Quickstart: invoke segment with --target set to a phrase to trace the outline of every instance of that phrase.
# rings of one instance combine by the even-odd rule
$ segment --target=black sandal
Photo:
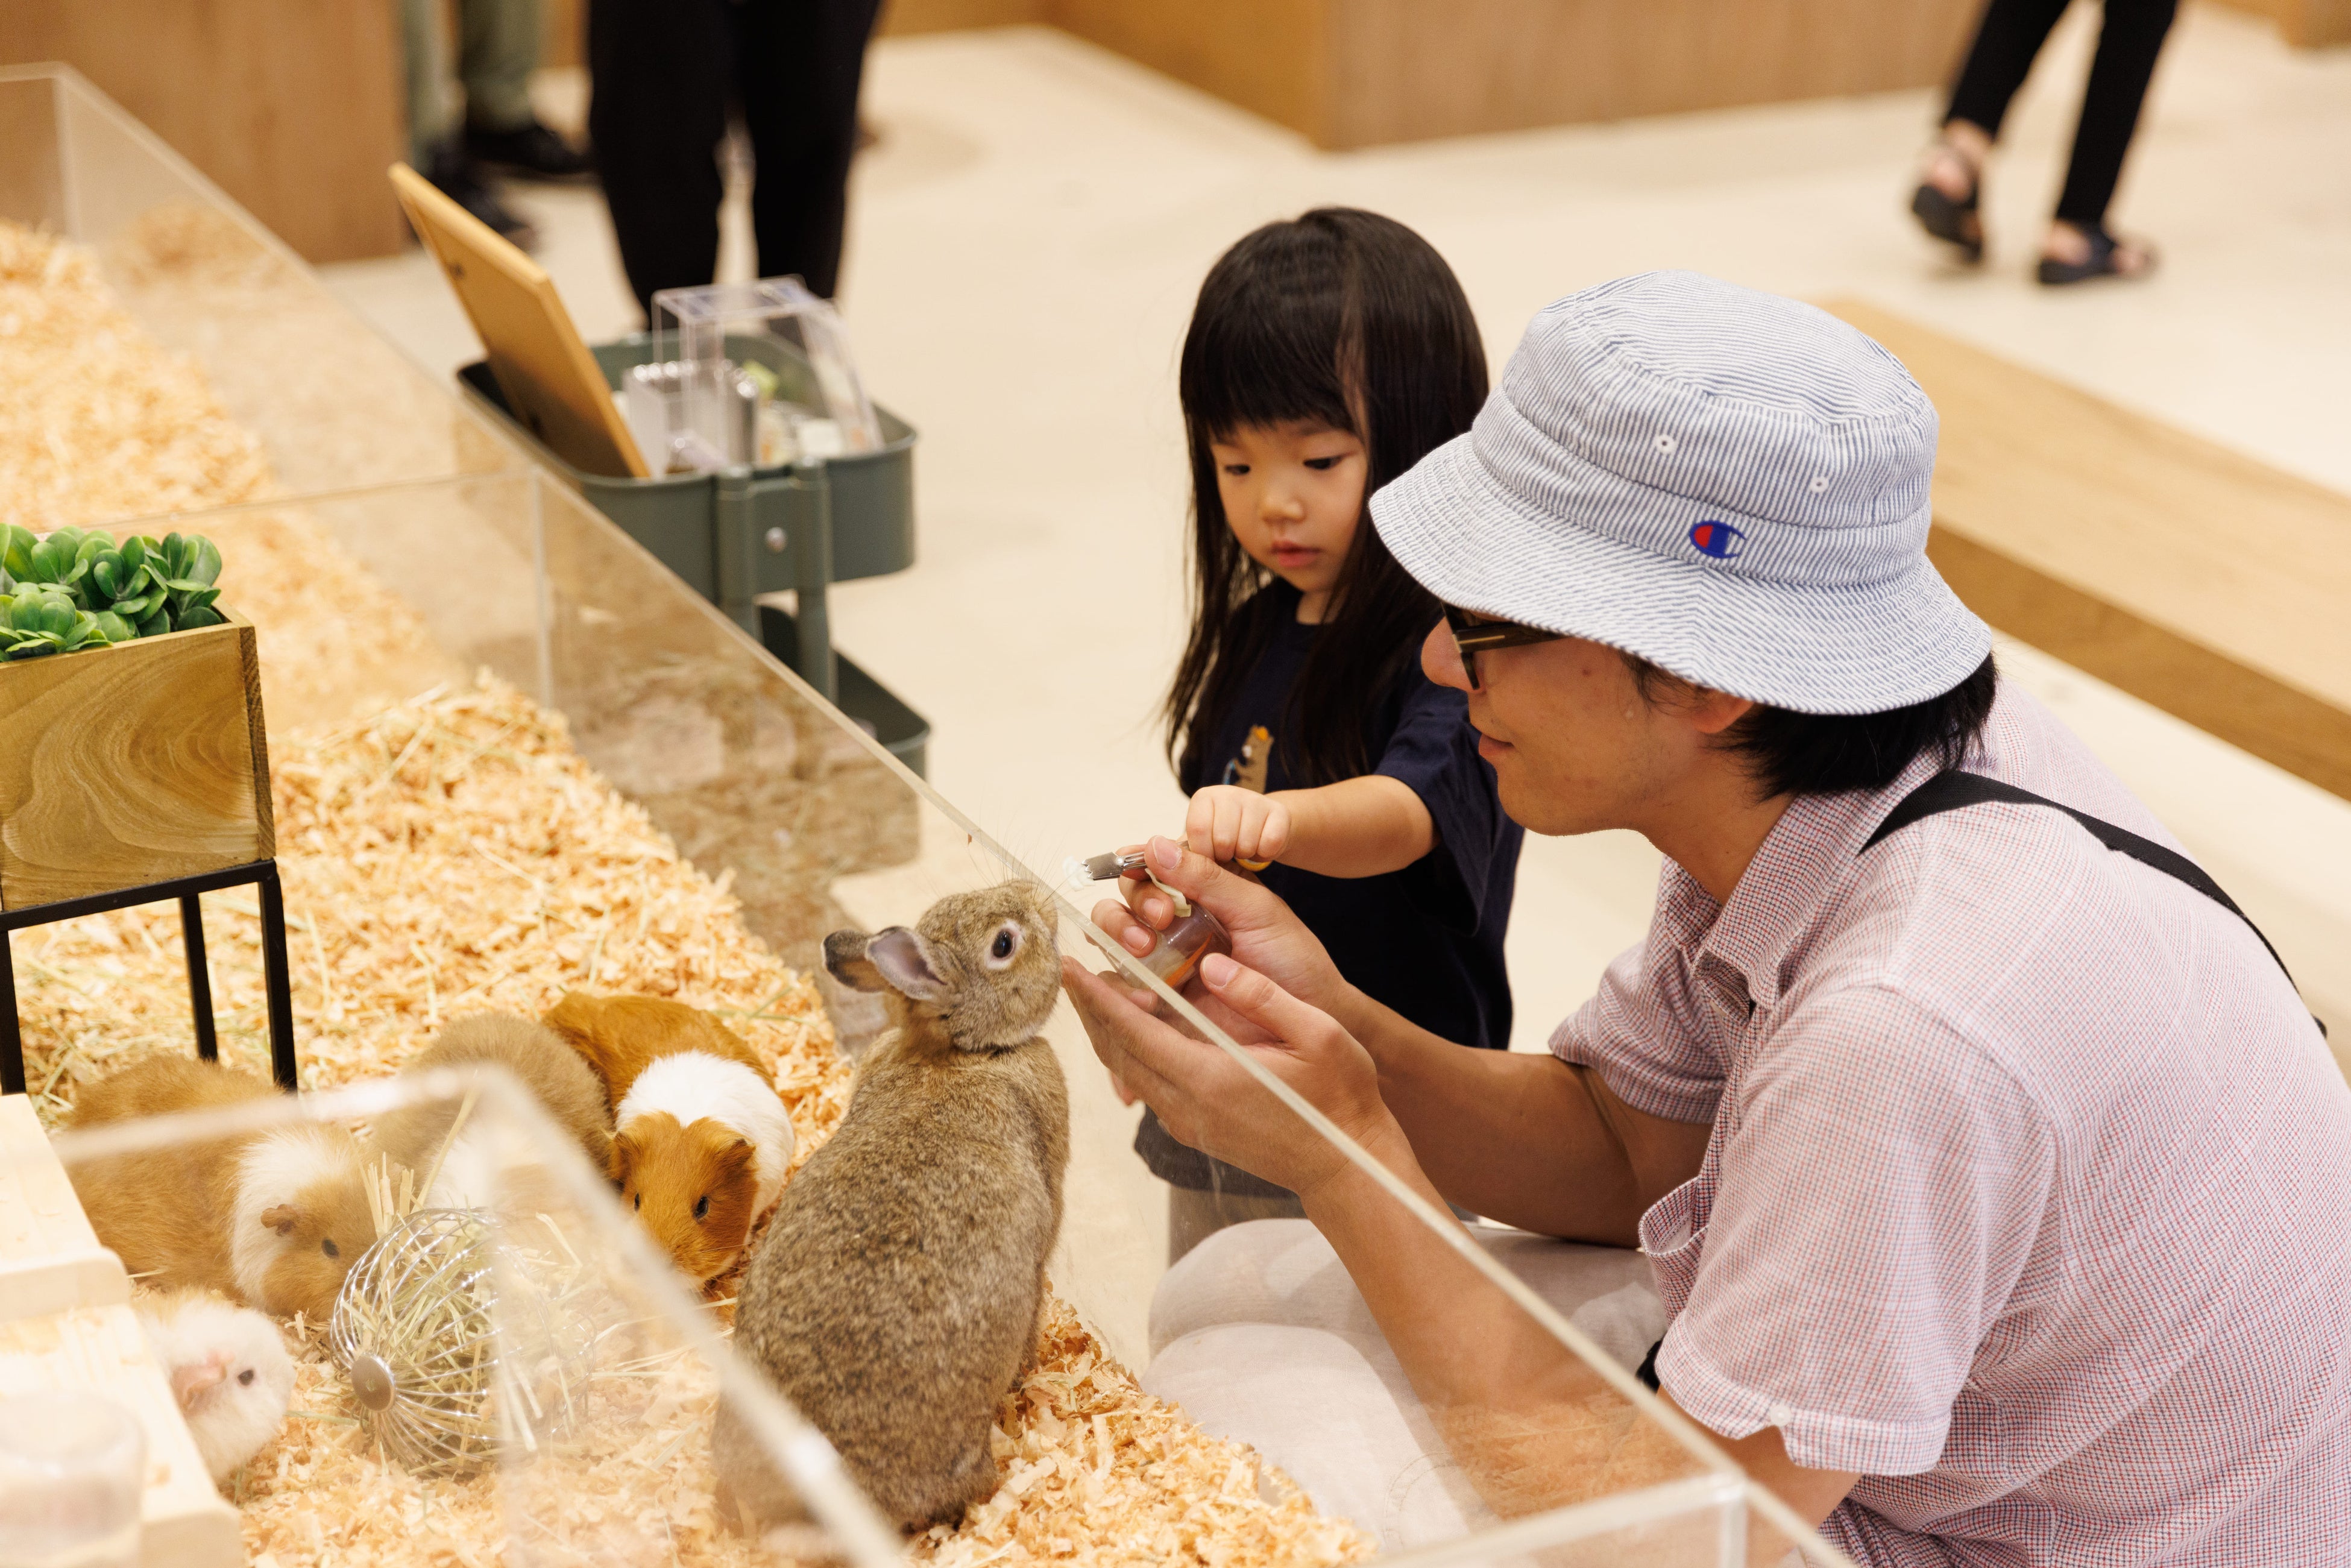
[[[1980,172],[1975,172],[1964,200],[1953,198],[1930,181],[1920,182],[1909,208],[1930,236],[1959,247],[1968,264],[1980,263],[1984,254],[1983,232],[1980,216]],[[1967,166],[1967,160],[1947,143],[1943,147],[1961,166]]]
[[[2038,264],[2037,281],[2045,286],[2067,286],[2104,277],[2135,278],[2146,276],[2155,268],[2156,254],[2149,246],[2134,245],[2144,258],[2139,266],[2127,271],[2115,265],[2116,254],[2122,247],[2115,236],[2102,225],[2082,229],[2091,249],[2087,259],[2078,263],[2061,261],[2044,256]]]

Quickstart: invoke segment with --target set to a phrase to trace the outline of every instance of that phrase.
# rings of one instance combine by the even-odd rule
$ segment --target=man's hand
[[[1185,821],[1185,842],[1190,848],[1219,862],[1241,861],[1261,864],[1280,860],[1291,842],[1292,815],[1289,806],[1277,798],[1237,786],[1215,785],[1197,789],[1191,798]]]
[[[1152,874],[1217,919],[1232,939],[1234,957],[1309,1005],[1344,1018],[1358,999],[1316,937],[1277,895],[1245,875],[1226,871],[1208,857],[1157,837],[1144,847]],[[1137,957],[1152,949],[1157,935],[1176,921],[1176,903],[1162,887],[1145,880],[1125,883],[1126,903],[1104,900],[1092,911],[1095,925]],[[1186,994],[1218,1025],[1244,1040],[1250,1026],[1196,979]]]
[[[1152,993],[1126,986],[1116,975],[1096,976],[1071,958],[1063,958],[1063,983],[1099,1056],[1118,1084],[1147,1102],[1174,1137],[1192,1147],[1307,1197],[1348,1166],[1345,1157],[1217,1045],[1188,1037],[1155,1014]],[[1362,1047],[1330,1016],[1295,998],[1264,976],[1217,954],[1201,963],[1197,982],[1221,1012],[1245,1024],[1255,1058],[1365,1147],[1409,1158],[1408,1146],[1380,1098],[1376,1070]]]

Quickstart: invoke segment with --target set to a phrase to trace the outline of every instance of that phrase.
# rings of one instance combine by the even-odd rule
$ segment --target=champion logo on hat
[[[1729,524],[1717,520],[1704,520],[1694,525],[1689,531],[1688,538],[1693,546],[1703,554],[1716,559],[1733,559],[1742,551],[1745,536],[1743,531]]]

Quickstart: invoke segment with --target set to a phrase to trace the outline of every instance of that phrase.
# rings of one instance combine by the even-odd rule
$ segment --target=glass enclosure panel
[[[790,1538],[795,1556],[882,1564],[896,1558],[896,1542],[831,1466],[823,1444],[729,1354],[708,1311],[689,1298],[569,1137],[505,1072],[441,1071],[294,1100],[272,1094],[190,1113],[96,1124],[57,1135],[54,1146],[84,1206],[132,1268],[186,1270],[144,1224],[191,1209],[182,1192],[225,1169],[297,1164],[311,1178],[258,1216],[249,1288],[313,1347],[293,1360],[287,1431],[233,1478],[249,1552],[294,1563],[341,1553],[380,1561],[441,1560],[665,1564],[686,1561],[779,1561],[729,1533],[717,1511],[707,1435],[721,1400],[749,1414],[736,1440],[772,1469],[801,1518]],[[170,1333],[154,1349],[168,1377],[206,1333],[228,1354],[219,1392],[194,1404],[189,1423],[201,1447],[266,1401],[286,1364],[215,1310],[208,1320],[169,1296],[142,1305]],[[366,1153],[326,1170],[336,1150]]]
[[[0,220],[69,242],[89,256],[99,291],[73,290],[79,352],[120,359],[120,421],[99,422],[110,445],[77,454],[90,464],[118,469],[30,526],[77,524],[266,497],[345,490],[392,481],[493,471],[516,465],[519,455],[433,379],[341,306],[298,259],[187,163],[68,68],[36,67],[0,70]],[[184,383],[162,364],[170,395],[152,396],[134,382],[148,350],[105,341],[108,306],[124,311],[167,356],[184,356],[202,374]],[[256,442],[252,461],[208,461],[198,473],[174,462],[172,451],[193,432],[205,442]]]
[[[1113,960],[1088,939],[1093,893],[1067,887],[1059,858],[1105,847],[1056,844],[1050,868],[1015,861],[574,494],[525,472],[177,518],[224,543],[225,602],[256,620],[281,795],[281,856],[293,913],[306,1085],[366,1080],[468,1010],[540,1014],[569,990],[661,995],[711,1010],[770,1060],[804,1145],[838,1133],[854,1080],[851,1064],[890,1024],[884,1001],[824,974],[822,936],[917,925],[939,901],[1019,879],[1043,894],[1056,926],[1050,948],[1099,970]],[[1167,1193],[1131,1150],[1139,1107],[1123,1104],[1070,1007],[1052,1004],[1041,1027],[1068,1092],[1070,1156],[1034,1365],[994,1414],[990,1454],[1003,1479],[960,1522],[915,1532],[916,1555],[962,1563],[1000,1549],[1051,1556],[1057,1541],[1150,1555],[1138,1542],[1249,1542],[1318,1562],[1375,1552],[1416,1561],[1739,1563],[1749,1521],[1743,1479],[1630,1380],[1654,1327],[1625,1318],[1614,1286],[1646,1266],[1625,1253],[1593,1281],[1562,1283],[1564,1245],[1451,1217],[1391,1187],[1327,1124],[1317,1143],[1360,1175],[1349,1228],[1384,1250],[1406,1252],[1443,1321],[1422,1323],[1356,1291],[1339,1252],[1304,1219],[1270,1219],[1221,1231],[1170,1269]],[[225,1057],[262,1061],[251,920],[214,920]],[[1250,1052],[1222,1038],[1196,1048],[1230,1064],[1223,1106],[1235,1124],[1290,1124],[1301,1106]],[[561,1538],[593,1561],[632,1562],[651,1536],[604,1513]],[[87,1056],[103,1049],[37,973],[26,1003]],[[552,1465],[509,1477],[502,1495],[556,1508],[569,1472]],[[647,1237],[587,1204],[578,1228],[622,1260]],[[737,1264],[711,1282],[699,1322],[734,1326],[746,1276]],[[98,973],[97,954],[72,949],[49,967],[66,981]],[[705,1435],[687,1439],[695,1487],[716,1489]],[[162,916],[117,940],[173,946]],[[407,858],[367,862],[395,823]],[[35,1079],[60,1070],[37,1039]],[[147,1049],[178,1051],[167,1019]]]

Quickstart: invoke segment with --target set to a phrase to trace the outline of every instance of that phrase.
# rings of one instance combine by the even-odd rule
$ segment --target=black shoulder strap
[[[1864,852],[1897,831],[1924,819],[1972,805],[1997,802],[2052,808],[2074,819],[2111,851],[2126,854],[2191,887],[2242,919],[2292,982],[2291,974],[2269,940],[2225,892],[2200,867],[2178,852],[2098,818],[2014,785],[1970,771],[1949,769],[1929,778],[1899,801],[1857,852]]]

